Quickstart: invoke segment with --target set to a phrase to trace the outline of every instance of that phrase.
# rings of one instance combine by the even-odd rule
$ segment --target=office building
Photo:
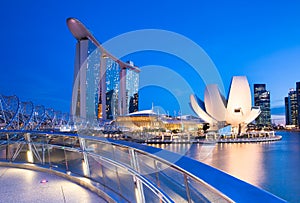
[[[291,125],[297,127],[298,125],[299,116],[298,113],[298,106],[297,91],[293,88],[292,87],[289,91],[287,99],[285,99],[286,115],[286,125]]]
[[[270,127],[271,125],[271,120],[270,101],[270,92],[266,90],[266,85],[264,84],[254,84],[254,105],[260,107],[261,111],[260,115],[256,118],[256,125],[259,127]]]
[[[289,103],[289,97],[285,97],[284,99],[285,105],[285,119],[286,125],[289,125],[290,119]]]
[[[297,115],[298,120],[297,118],[298,124],[299,129],[300,127],[300,82],[297,82],[296,84],[296,88],[297,102],[298,110],[297,108],[298,117]]]

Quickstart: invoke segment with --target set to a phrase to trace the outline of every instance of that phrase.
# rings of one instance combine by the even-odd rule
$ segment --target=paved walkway
[[[102,198],[87,189],[56,175],[43,172],[36,171],[24,169],[14,168],[0,167],[0,202],[16,202],[20,203],[31,202],[61,202],[65,203],[72,202],[72,203],[105,202]]]

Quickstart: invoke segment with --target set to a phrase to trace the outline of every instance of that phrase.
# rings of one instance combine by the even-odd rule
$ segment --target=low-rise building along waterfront
[[[174,132],[172,133],[185,132],[193,133],[196,135],[203,127],[203,122],[201,119],[189,116],[174,117],[166,115],[160,115],[156,113],[152,110],[145,110],[141,111],[132,113],[125,116],[121,116],[117,117],[116,121],[117,125],[122,128],[129,129],[132,131],[149,132]]]

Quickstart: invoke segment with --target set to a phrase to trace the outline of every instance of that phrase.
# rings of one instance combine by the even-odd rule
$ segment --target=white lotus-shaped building
[[[204,106],[202,101],[200,101],[193,95],[190,96],[191,107],[198,116],[206,122],[210,124],[210,130],[217,130],[227,125],[231,125],[232,129],[232,133],[237,134],[244,133],[246,130],[247,124],[253,121],[260,113],[260,107],[252,107],[251,103],[251,94],[249,84],[245,76],[233,76],[231,84],[227,101],[219,91],[218,86],[214,84],[206,86],[204,97]]]

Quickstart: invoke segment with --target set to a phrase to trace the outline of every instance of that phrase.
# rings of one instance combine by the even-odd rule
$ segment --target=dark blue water
[[[166,149],[180,153],[184,153],[188,156],[195,159],[217,168],[236,177],[266,190],[290,202],[300,202],[300,132],[277,132],[278,135],[282,135],[283,139],[281,141],[262,143],[246,143],[206,145],[197,144],[189,145],[178,145],[174,144],[167,146],[158,146]]]

